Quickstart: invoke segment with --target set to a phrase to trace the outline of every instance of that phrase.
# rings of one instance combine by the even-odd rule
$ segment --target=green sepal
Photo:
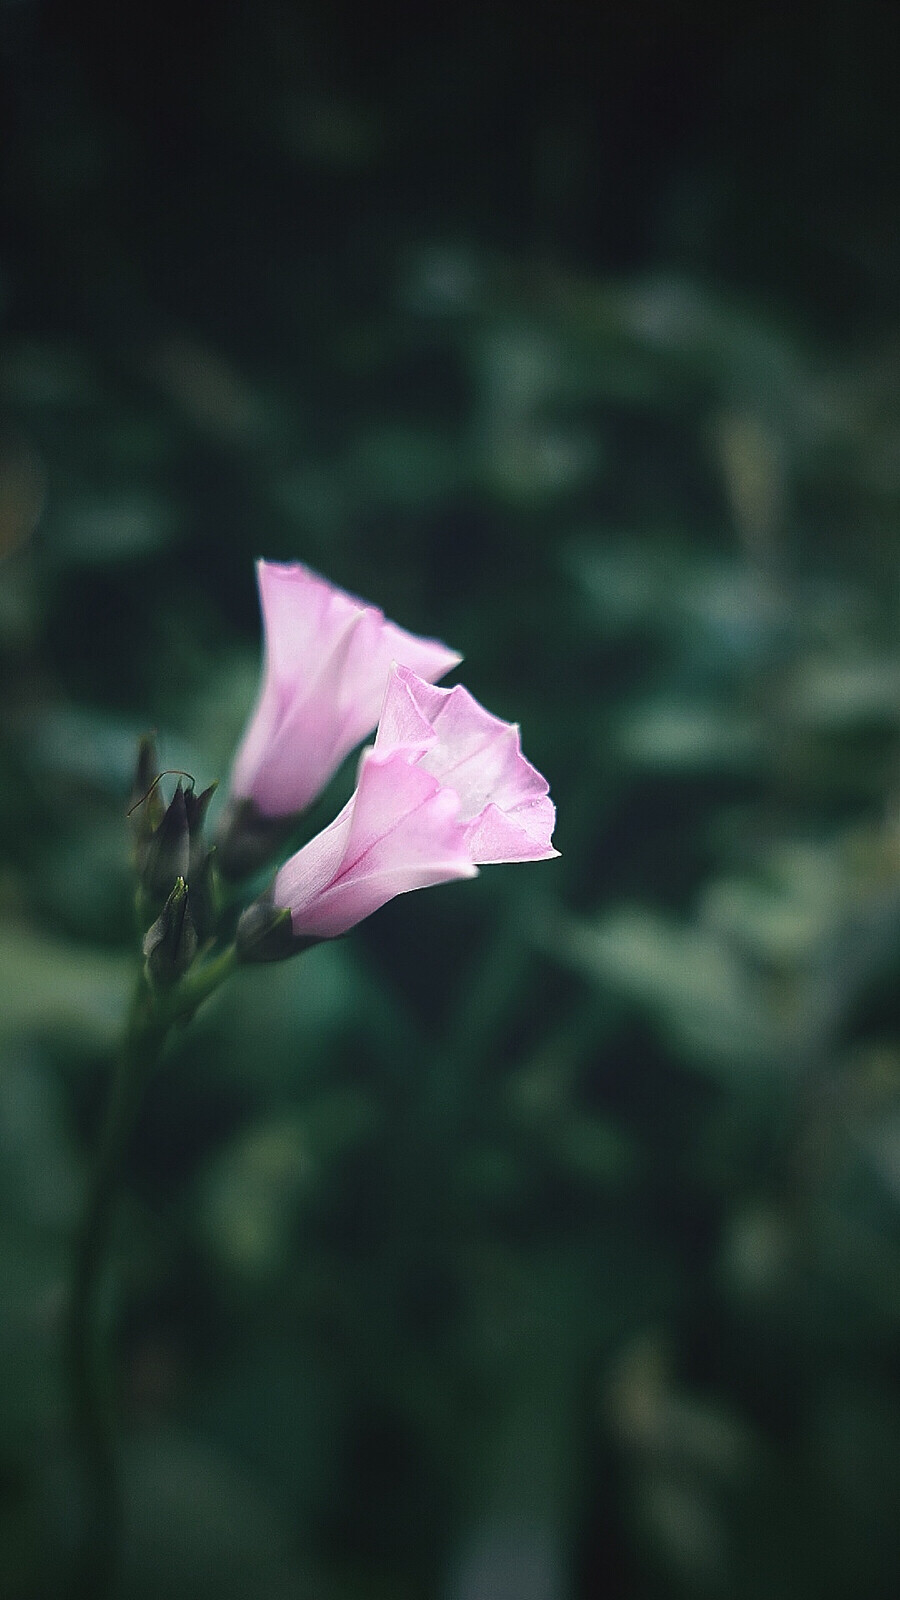
[[[216,934],[221,908],[221,894],[216,862],[217,850],[213,847],[205,852],[197,865],[191,865],[191,876],[189,881],[192,916],[200,944],[204,945]]]
[[[187,878],[190,864],[190,835],[183,783],[179,780],[175,793],[153,834],[137,851],[137,863],[141,884],[151,898],[160,904],[165,902],[178,878]]]
[[[210,802],[219,785],[214,782],[198,795],[191,789],[185,791],[184,797],[188,828],[190,856],[189,867],[189,877],[192,881],[204,856],[203,830]]]
[[[314,939],[298,938],[293,934],[289,909],[275,906],[270,890],[246,908],[238,922],[235,939],[238,960],[242,965],[277,961],[289,958],[319,941]]]
[[[191,911],[191,895],[184,877],[179,876],[159,916],[145,935],[143,945],[148,980],[153,988],[166,988],[175,983],[190,967],[198,951],[198,937]]]
[[[140,737],[134,776],[128,806],[128,815],[136,851],[149,840],[162,821],[165,805],[158,786],[159,764],[156,740],[152,733]]]

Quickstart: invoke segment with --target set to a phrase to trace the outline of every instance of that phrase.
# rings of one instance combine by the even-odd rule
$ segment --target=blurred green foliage
[[[16,1600],[63,1594],[79,1514],[58,1350],[69,1251],[132,962],[125,804],[137,735],[156,726],[166,764],[223,779],[259,670],[252,556],[299,558],[465,653],[464,681],[495,712],[515,719],[558,801],[561,859],[396,901],[348,938],[287,966],[242,974],[171,1051],[150,1088],[130,1157],[115,1282],[128,1521],[124,1595],[340,1600],[554,1600],[570,1596],[887,1599],[898,1575],[900,1246],[900,602],[900,428],[886,126],[894,95],[858,8],[832,7],[814,42],[797,22],[608,21],[486,10],[430,23],[403,11],[358,35],[342,7],[170,8],[139,19],[100,3],[80,12],[23,0],[0,8],[7,99],[0,297],[0,1595]],[[352,780],[342,773],[313,820],[328,821]]]

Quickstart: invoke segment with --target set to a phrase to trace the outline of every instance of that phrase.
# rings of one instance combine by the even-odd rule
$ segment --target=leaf
[[[67,1135],[67,1116],[58,1080],[54,1077],[35,1050],[21,1048],[0,1055],[0,1192],[5,1208],[13,1210],[31,1227],[63,1233],[67,1231],[81,1201],[81,1174]]]
[[[173,1600],[261,1600],[301,1600],[307,1590],[301,1585],[293,1546],[276,1505],[246,1471],[201,1440],[173,1432],[143,1434],[131,1439],[124,1454],[126,1517],[123,1588],[125,1600],[157,1600],[162,1594]]]
[[[140,558],[163,549],[171,543],[179,527],[178,509],[158,491],[129,489],[116,498],[109,496],[69,500],[63,512],[54,519],[53,542],[69,561],[95,565]]]
[[[573,964],[589,976],[621,992],[648,1009],[672,1033],[683,1051],[717,1070],[753,1072],[769,1068],[782,1057],[783,1042],[765,989],[715,935],[698,928],[678,925],[649,910],[625,906],[594,923],[573,923],[559,945]]]
[[[900,656],[859,652],[852,654],[808,658],[798,667],[788,688],[787,711],[798,721],[815,729],[844,730],[860,724],[882,723],[892,730],[896,728],[900,698]]]
[[[0,1231],[0,1370],[4,1376],[0,1391],[0,1438],[21,1448],[23,1437],[33,1443],[58,1422],[61,1402],[58,1355],[60,1332],[68,1287],[67,1255],[58,1242],[48,1240],[31,1229],[16,1228],[14,1232],[5,1226]]]
[[[624,754],[633,762],[643,767],[686,772],[744,769],[751,764],[760,747],[760,733],[752,720],[708,702],[691,703],[681,696],[649,701],[628,711],[621,719],[619,738]]]
[[[62,1034],[85,1047],[109,1049],[120,1035],[124,1024],[133,966],[130,957],[69,944],[7,920],[0,922],[0,1041],[26,1034]]]
[[[375,1125],[376,1113],[368,1099],[352,1091],[323,1095],[306,1108],[275,1115],[254,1125],[220,1155],[204,1176],[201,1203],[201,1228],[221,1261],[240,1276],[255,1279],[281,1267],[289,1248],[298,1204],[321,1184],[331,1162],[366,1136]]]

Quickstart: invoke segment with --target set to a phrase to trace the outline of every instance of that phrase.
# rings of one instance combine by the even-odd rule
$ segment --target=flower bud
[[[140,844],[137,853],[137,865],[142,887],[150,897],[158,903],[166,901],[177,878],[187,878],[190,864],[190,832],[184,791],[180,779],[174,795],[151,836]]]
[[[189,889],[183,877],[178,877],[161,913],[145,936],[143,943],[143,952],[146,959],[148,977],[155,987],[167,987],[177,981],[190,966],[197,953],[198,939],[191,912]]]
[[[239,919],[235,939],[235,945],[239,961],[243,964],[251,964],[283,960],[308,948],[319,940],[295,937],[292,930],[290,910],[275,905],[270,890],[248,906]]]
[[[205,857],[205,848],[203,838],[203,830],[210,802],[217,788],[217,784],[213,783],[198,795],[191,789],[185,791],[184,798],[189,838],[189,878],[192,884],[198,869]]]

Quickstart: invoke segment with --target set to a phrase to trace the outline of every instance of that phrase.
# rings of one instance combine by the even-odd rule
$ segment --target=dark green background
[[[0,3],[2,227],[0,291],[0,1594],[19,1600],[64,1594],[78,1515],[58,1352],[70,1245],[133,960],[125,803],[137,734],[157,727],[165,763],[224,781],[259,668],[253,557],[298,558],[466,654],[461,677],[494,712],[521,721],[525,750],[552,781],[562,858],[399,899],[346,939],[286,966],[241,974],[171,1051],[149,1090],[131,1153],[116,1256],[123,1460],[130,1509],[123,1595],[326,1600],[848,1600],[896,1593],[900,1480],[900,793],[898,147],[889,7],[834,4],[781,19],[763,10],[565,6],[356,9],[273,0],[131,7]],[[349,789],[343,772],[316,814],[326,822]]]

